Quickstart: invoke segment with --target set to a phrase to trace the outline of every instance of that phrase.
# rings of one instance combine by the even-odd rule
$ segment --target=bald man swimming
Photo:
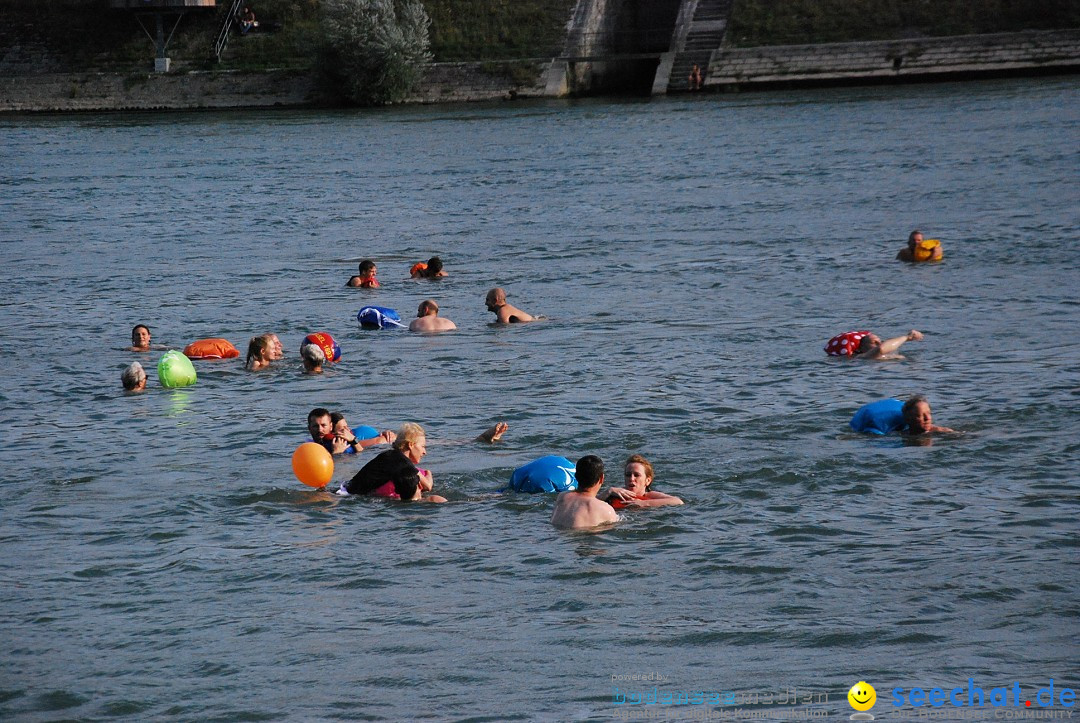
[[[498,323],[519,323],[535,321],[535,317],[507,303],[505,290],[497,287],[490,290],[487,294],[485,302],[487,309],[496,314]]]

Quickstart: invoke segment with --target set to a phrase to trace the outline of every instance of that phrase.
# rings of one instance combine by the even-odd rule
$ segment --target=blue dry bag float
[[[357,439],[366,440],[380,436],[380,432],[372,426],[362,425],[351,430]]]
[[[358,311],[357,320],[363,328],[379,329],[396,328],[404,328],[404,325],[400,323],[400,316],[396,310],[388,308],[376,306],[365,306]]]
[[[518,468],[512,473],[509,486],[510,491],[533,493],[551,493],[577,489],[577,482],[575,474],[575,465],[566,458],[557,456],[546,456],[533,461]]]
[[[857,432],[867,432],[879,435],[883,435],[901,428],[905,426],[902,414],[903,402],[895,399],[885,399],[862,406],[851,419],[850,426]]]

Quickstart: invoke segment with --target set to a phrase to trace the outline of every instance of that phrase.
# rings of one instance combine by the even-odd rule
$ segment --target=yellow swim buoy
[[[914,260],[917,262],[927,261],[932,259],[934,255],[934,250],[941,247],[940,239],[925,239],[916,245],[914,252]],[[943,254],[938,258],[943,258]]]

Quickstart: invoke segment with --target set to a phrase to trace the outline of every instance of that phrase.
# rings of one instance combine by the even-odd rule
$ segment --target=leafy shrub
[[[428,30],[430,21],[420,0],[323,0],[323,28],[325,43],[322,66],[340,96],[352,104],[373,105],[400,101],[416,88],[422,76],[425,64],[430,61]]]

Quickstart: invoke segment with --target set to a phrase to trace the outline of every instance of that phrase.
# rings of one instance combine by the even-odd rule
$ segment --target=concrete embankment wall
[[[1072,30],[822,45],[774,46],[740,49],[723,48],[713,53],[705,86],[716,89],[733,87],[882,81],[1046,70],[1066,73],[1080,69],[1080,30]],[[0,112],[285,107],[314,107],[328,105],[315,73],[300,71],[153,73],[35,73],[24,70],[0,74]],[[566,90],[546,83],[550,62],[538,59],[505,63],[436,63],[426,69],[424,81],[408,102],[425,103],[470,101],[558,95]]]
[[[978,35],[886,41],[718,49],[711,57],[705,85],[714,89],[767,86],[773,84],[793,85],[928,79],[953,76],[1047,71],[1062,72],[1080,68],[1080,30],[1067,30]]]
[[[0,75],[0,112],[39,111],[71,111],[301,107],[318,107],[330,104],[314,72],[281,70],[257,72],[91,73],[40,73]],[[511,63],[433,63],[426,68],[423,83],[407,103],[455,102],[544,96],[544,76],[548,63],[544,61],[515,61]]]
[[[316,80],[310,72],[279,71],[264,73],[208,72],[126,74],[116,73],[53,73],[7,76],[0,76],[0,111],[72,111],[182,109],[254,107],[297,107],[317,104]]]

